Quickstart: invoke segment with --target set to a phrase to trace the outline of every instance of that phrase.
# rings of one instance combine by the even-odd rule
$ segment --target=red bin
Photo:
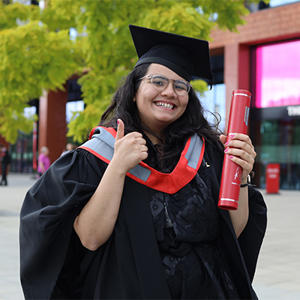
[[[273,164],[268,164],[266,170],[266,192],[269,193],[278,193],[279,189],[280,177],[280,164],[276,163],[271,163]]]

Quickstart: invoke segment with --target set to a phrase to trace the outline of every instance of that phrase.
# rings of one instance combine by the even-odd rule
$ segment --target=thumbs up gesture
[[[117,141],[124,137],[124,122],[120,119],[117,120],[118,124],[117,128],[116,141]]]
[[[118,118],[118,124],[116,138],[115,140],[114,153],[112,160],[115,163],[119,166],[120,170],[126,173],[132,168],[134,167],[143,160],[147,158],[148,154],[148,149],[146,145],[146,142],[141,133],[137,132],[132,132],[128,134],[124,135],[124,124],[122,120]]]

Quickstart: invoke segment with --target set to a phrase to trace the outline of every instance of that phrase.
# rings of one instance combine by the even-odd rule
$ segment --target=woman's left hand
[[[251,140],[248,135],[243,134],[239,133],[231,133],[228,137],[222,134],[220,137],[221,142],[224,144],[225,148],[224,152],[229,156],[231,160],[242,167],[243,173],[242,171],[241,183],[247,183],[247,177],[250,173],[252,171],[256,155],[256,153],[252,144]]]

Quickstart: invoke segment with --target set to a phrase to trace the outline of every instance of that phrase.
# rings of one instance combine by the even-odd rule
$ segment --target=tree
[[[88,131],[98,124],[100,116],[107,106],[114,92],[122,79],[132,68],[136,61],[136,54],[129,34],[128,23],[176,33],[202,39],[209,39],[209,34],[213,27],[217,25],[222,29],[236,30],[237,25],[244,23],[243,18],[248,12],[242,0],[98,0],[47,0],[44,10],[36,6],[17,3],[6,5],[0,2],[0,113],[0,132],[9,142],[15,142],[17,135],[17,130],[29,131],[32,127],[32,120],[25,119],[23,112],[29,100],[40,97],[43,90],[50,90],[62,89],[66,80],[74,73],[82,74],[83,70],[89,70],[80,78],[86,109],[70,122],[68,135],[81,142],[86,139]],[[201,90],[205,90],[205,84],[201,82],[193,82],[193,86]],[[69,34],[71,27],[79,33],[75,39],[71,39]],[[255,0],[250,2],[259,2]]]
[[[27,132],[32,130],[32,120],[26,119],[23,113],[25,107],[28,106],[28,101],[41,96],[43,90],[63,88],[63,84],[67,78],[80,69],[81,55],[77,52],[76,43],[70,40],[67,29],[56,31],[50,30],[46,23],[42,21],[44,15],[37,6],[29,5],[25,5],[18,3],[6,5],[0,3],[0,57],[1,61],[0,68],[0,134],[6,138],[10,143],[16,141],[18,129]]]

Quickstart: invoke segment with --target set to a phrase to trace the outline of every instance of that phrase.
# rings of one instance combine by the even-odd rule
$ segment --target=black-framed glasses
[[[173,84],[173,88],[177,95],[181,96],[185,95],[189,93],[191,87],[189,83],[181,80],[173,80],[161,75],[158,75],[148,74],[138,80],[148,79],[155,89],[161,92],[165,90],[168,86],[171,80]]]

